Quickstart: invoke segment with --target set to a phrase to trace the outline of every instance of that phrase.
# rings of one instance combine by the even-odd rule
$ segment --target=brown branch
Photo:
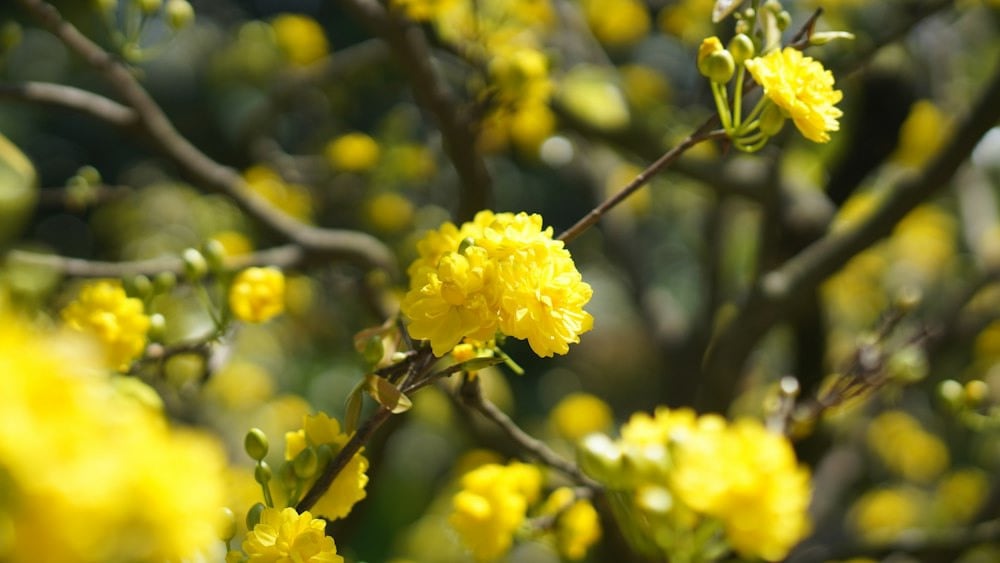
[[[460,395],[463,404],[477,411],[496,425],[523,450],[542,463],[559,471],[572,479],[579,484],[598,491],[601,485],[583,473],[577,465],[563,458],[553,451],[545,444],[533,437],[523,430],[501,410],[483,395],[478,378],[469,378],[462,383]]]
[[[492,205],[491,179],[483,159],[476,149],[475,123],[461,109],[461,104],[454,98],[433,67],[430,49],[426,38],[419,27],[397,15],[388,11],[375,0],[341,0],[341,5],[373,33],[387,43],[402,69],[408,76],[418,103],[435,117],[444,140],[444,149],[452,163],[461,181],[457,217],[461,221],[471,219],[476,212]]]
[[[889,234],[896,223],[924,200],[946,185],[983,135],[1000,120],[1000,71],[998,69],[970,112],[957,129],[951,140],[918,176],[897,183],[882,204],[866,219],[850,230],[830,234],[807,247],[785,263],[762,276],[751,290],[738,314],[719,334],[706,356],[703,368],[703,386],[700,401],[702,407],[714,411],[724,411],[735,395],[744,362],[755,345],[764,334],[787,315],[795,304],[818,287],[821,282],[841,268],[851,258]]]
[[[136,126],[160,152],[166,155],[185,173],[204,186],[227,194],[247,213],[291,241],[310,251],[320,252],[329,257],[341,258],[368,268],[380,268],[395,272],[397,268],[393,254],[381,241],[367,234],[355,231],[325,229],[306,225],[285,214],[251,191],[236,171],[213,160],[192,144],[178,132],[158,104],[142,86],[128,67],[88,38],[62,17],[56,8],[42,0],[17,0],[41,25],[103,76],[137,116]]]
[[[0,83],[0,98],[69,109],[87,114],[95,118],[121,128],[127,128],[136,124],[139,118],[133,110],[113,100],[79,88],[57,84],[41,82],[25,82],[21,83]]]

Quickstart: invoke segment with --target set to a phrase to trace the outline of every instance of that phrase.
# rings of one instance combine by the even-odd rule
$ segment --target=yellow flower
[[[889,469],[907,479],[921,483],[928,483],[941,474],[949,464],[949,452],[945,444],[935,436],[923,430],[918,421],[903,411],[888,411],[876,417],[868,427],[867,438],[869,446],[885,465]]]
[[[587,393],[573,393],[563,398],[552,410],[550,416],[551,423],[558,434],[566,440],[575,441],[593,432],[606,431],[612,424],[612,412],[610,406],[598,397]]]
[[[585,499],[576,500],[573,490],[567,487],[560,487],[552,492],[539,511],[544,515],[556,515],[555,532],[556,545],[559,552],[565,559],[574,560],[582,559],[590,547],[600,539],[601,533],[599,518],[597,512],[589,501]]]
[[[920,491],[905,487],[878,489],[866,493],[852,506],[849,516],[854,528],[867,543],[886,543],[896,540],[904,532],[917,526],[926,504],[926,499]]]
[[[375,228],[382,232],[393,233],[402,231],[411,225],[414,217],[414,205],[409,199],[396,192],[385,192],[375,196],[367,202],[366,213],[368,220]]]
[[[308,190],[304,185],[286,183],[278,173],[264,165],[255,165],[244,171],[243,177],[249,189],[285,213],[302,221],[310,221],[313,212],[312,200]]]
[[[541,485],[542,474],[535,466],[514,462],[507,465],[490,464],[482,465],[465,474],[461,479],[462,488],[453,498],[453,511],[449,521],[478,560],[494,560],[506,553],[513,541],[513,534],[524,521],[528,506],[537,498]]]
[[[296,14],[283,14],[276,17],[271,23],[278,45],[292,64],[298,66],[304,66],[315,62],[327,55],[329,48],[323,28],[312,18]]]
[[[275,508],[266,508],[261,515],[260,521],[248,535],[243,543],[243,550],[251,562],[343,563],[344,559],[338,555],[334,540],[325,534],[325,522],[312,516],[308,511],[299,514],[291,507],[280,510]]]
[[[355,504],[366,497],[368,459],[361,452],[353,456],[344,469],[339,473],[325,493],[312,508],[317,515],[333,520],[346,517]],[[348,442],[349,436],[341,431],[339,422],[322,412],[314,416],[306,415],[303,421],[303,427],[297,431],[286,433],[286,444],[285,457],[286,461],[294,460],[297,455],[307,447],[331,446],[334,456]],[[311,485],[312,479],[307,484]]]
[[[129,298],[118,281],[103,280],[89,283],[82,287],[75,301],[62,310],[62,318],[70,328],[95,337],[103,346],[108,366],[121,371],[127,370],[130,362],[143,352],[150,323],[149,318],[145,315],[142,301],[136,298]]]
[[[634,0],[585,0],[583,4],[584,14],[595,37],[603,44],[614,47],[624,47],[634,44],[648,34],[650,27],[650,19],[645,3]]]
[[[39,331],[19,319],[0,313],[0,461],[3,496],[0,500],[0,524],[4,531],[0,559],[14,563],[41,561],[174,561],[197,556],[217,544],[217,521],[224,498],[225,453],[220,443],[201,433],[171,429],[158,409],[137,398],[135,386],[116,384],[101,367],[101,351],[72,336]]]
[[[328,161],[334,169],[351,172],[362,172],[370,170],[378,164],[380,153],[380,147],[374,139],[366,134],[358,132],[353,132],[341,136],[330,141],[326,146],[325,153]]]
[[[764,94],[792,119],[799,131],[809,140],[825,144],[830,138],[828,132],[840,130],[838,119],[843,113],[833,105],[842,100],[842,92],[833,89],[834,81],[832,73],[824,68],[821,63],[809,57],[805,57],[798,49],[787,47],[780,51],[776,50],[763,56],[748,60],[744,63],[754,79],[764,89]]]
[[[579,342],[579,335],[591,329],[593,318],[582,309],[592,295],[591,287],[583,281],[562,241],[553,240],[551,227],[543,230],[540,215],[483,212],[459,229],[447,222],[440,230],[431,232],[417,245],[420,256],[408,269],[411,279],[410,289],[402,303],[402,311],[410,321],[410,331],[413,337],[430,340],[435,355],[442,356],[464,338],[486,341],[493,337],[497,329],[509,336],[527,340],[535,353],[542,357],[567,353],[569,344]]]
[[[283,274],[279,269],[272,267],[251,267],[240,272],[232,282],[229,292],[229,302],[230,308],[236,318],[245,322],[254,323],[264,322],[283,312],[285,295],[285,279]]]

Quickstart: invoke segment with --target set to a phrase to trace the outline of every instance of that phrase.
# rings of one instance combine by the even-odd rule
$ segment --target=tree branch
[[[946,184],[968,156],[980,138],[1000,120],[1000,71],[997,71],[969,114],[957,129],[951,140],[918,176],[904,180],[895,185],[883,203],[866,219],[851,230],[829,234],[806,248],[779,267],[763,275],[752,289],[735,318],[720,332],[705,358],[700,406],[711,411],[724,411],[737,393],[736,387],[745,361],[760,338],[772,327],[787,316],[795,304],[817,288],[821,282],[841,268],[848,260],[890,233],[893,227],[910,211]]]
[[[136,113],[129,108],[115,101],[91,92],[74,87],[44,82],[25,82],[21,83],[0,83],[0,99],[7,99],[69,109],[81,112],[118,127],[127,128],[135,125],[138,120]]]
[[[270,205],[265,199],[252,192],[236,171],[213,160],[192,144],[176,130],[161,108],[138,81],[129,68],[80,32],[77,28],[63,18],[55,7],[41,0],[17,0],[38,22],[41,26],[54,35],[98,72],[118,93],[137,118],[135,125],[156,147],[198,183],[228,195],[247,213],[291,241],[301,245],[305,249],[348,260],[367,268],[381,268],[393,272],[397,271],[394,255],[381,241],[367,234],[355,231],[324,229],[303,224]]]

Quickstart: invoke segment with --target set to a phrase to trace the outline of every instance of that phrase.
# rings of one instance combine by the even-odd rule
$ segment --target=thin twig
[[[95,118],[121,128],[131,127],[137,123],[139,117],[133,110],[113,100],[76,87],[43,82],[24,82],[20,83],[0,83],[0,98],[69,109],[87,114]]]

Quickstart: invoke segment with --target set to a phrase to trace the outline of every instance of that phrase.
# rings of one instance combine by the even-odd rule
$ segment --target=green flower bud
[[[207,261],[210,271],[214,272],[218,272],[223,269],[225,260],[225,249],[221,242],[215,239],[208,239],[203,246],[203,253]]]
[[[374,335],[367,341],[363,352],[363,356],[367,364],[374,366],[381,360],[384,354],[384,348],[382,339],[379,335]]]
[[[292,463],[286,463],[282,465],[280,472],[280,477],[283,485],[289,490],[294,489],[298,483],[299,480],[296,474]]]
[[[942,382],[938,388],[938,392],[940,396],[949,407],[956,409],[961,407],[964,399],[965,391],[962,385],[957,381],[950,379]]]
[[[835,40],[853,40],[856,36],[850,32],[838,31],[830,31],[828,32],[817,32],[812,34],[809,38],[809,44],[812,46],[817,46],[824,45]]]
[[[257,461],[261,461],[267,454],[269,450],[269,445],[268,440],[264,432],[258,428],[251,428],[246,434],[244,442],[244,449],[251,458]]]
[[[150,341],[159,342],[163,340],[166,332],[166,321],[164,316],[159,313],[155,313],[149,316],[150,324],[147,335]]]
[[[888,362],[887,369],[890,378],[901,383],[911,383],[919,381],[923,379],[927,376],[929,369],[929,365],[923,349],[917,346],[908,346],[891,355]]]
[[[246,523],[248,530],[252,530],[259,522],[262,514],[266,507],[263,503],[259,502],[250,507],[246,517]]]
[[[118,4],[118,0],[94,0],[93,2],[96,8],[101,11],[106,12],[110,12],[117,8]]]
[[[785,124],[786,118],[782,113],[780,108],[774,104],[769,102],[767,106],[763,111],[759,119],[759,128],[764,135],[771,137],[779,133]]]
[[[143,14],[150,15],[155,13],[161,9],[162,5],[162,0],[138,0],[139,7]]]
[[[218,532],[219,538],[225,542],[228,542],[234,538],[237,531],[235,515],[231,509],[227,507],[222,507],[220,510],[220,514]]]
[[[170,27],[176,31],[184,28],[191,24],[195,17],[195,13],[190,3],[185,0],[168,0],[166,8],[167,21]]]
[[[100,173],[94,166],[86,165],[79,168],[76,174],[77,177],[90,184],[99,184],[103,181]]]
[[[735,62],[732,54],[727,50],[720,50],[708,56],[705,60],[703,67],[700,67],[701,72],[712,81],[721,84],[725,84],[731,79],[735,71]]]
[[[184,269],[185,277],[190,281],[196,281],[205,276],[208,271],[208,264],[201,252],[193,248],[188,248],[182,252],[182,258],[184,265]]]
[[[300,479],[305,480],[310,478],[316,473],[318,466],[318,460],[316,451],[312,448],[308,447],[297,454],[292,463],[296,476]]]
[[[777,26],[779,30],[784,31],[790,26],[792,19],[790,14],[787,10],[782,10],[777,14],[776,19]]]
[[[176,276],[173,272],[165,271],[155,275],[153,279],[154,288],[157,294],[168,293],[176,286],[177,280]]]
[[[729,44],[728,49],[732,55],[735,63],[738,65],[743,64],[744,61],[755,56],[755,47],[751,38],[747,35],[743,33],[739,33],[733,37]]]
[[[272,478],[273,474],[269,464],[265,461],[259,461],[255,469],[254,477],[257,482],[262,485],[266,485]]]

